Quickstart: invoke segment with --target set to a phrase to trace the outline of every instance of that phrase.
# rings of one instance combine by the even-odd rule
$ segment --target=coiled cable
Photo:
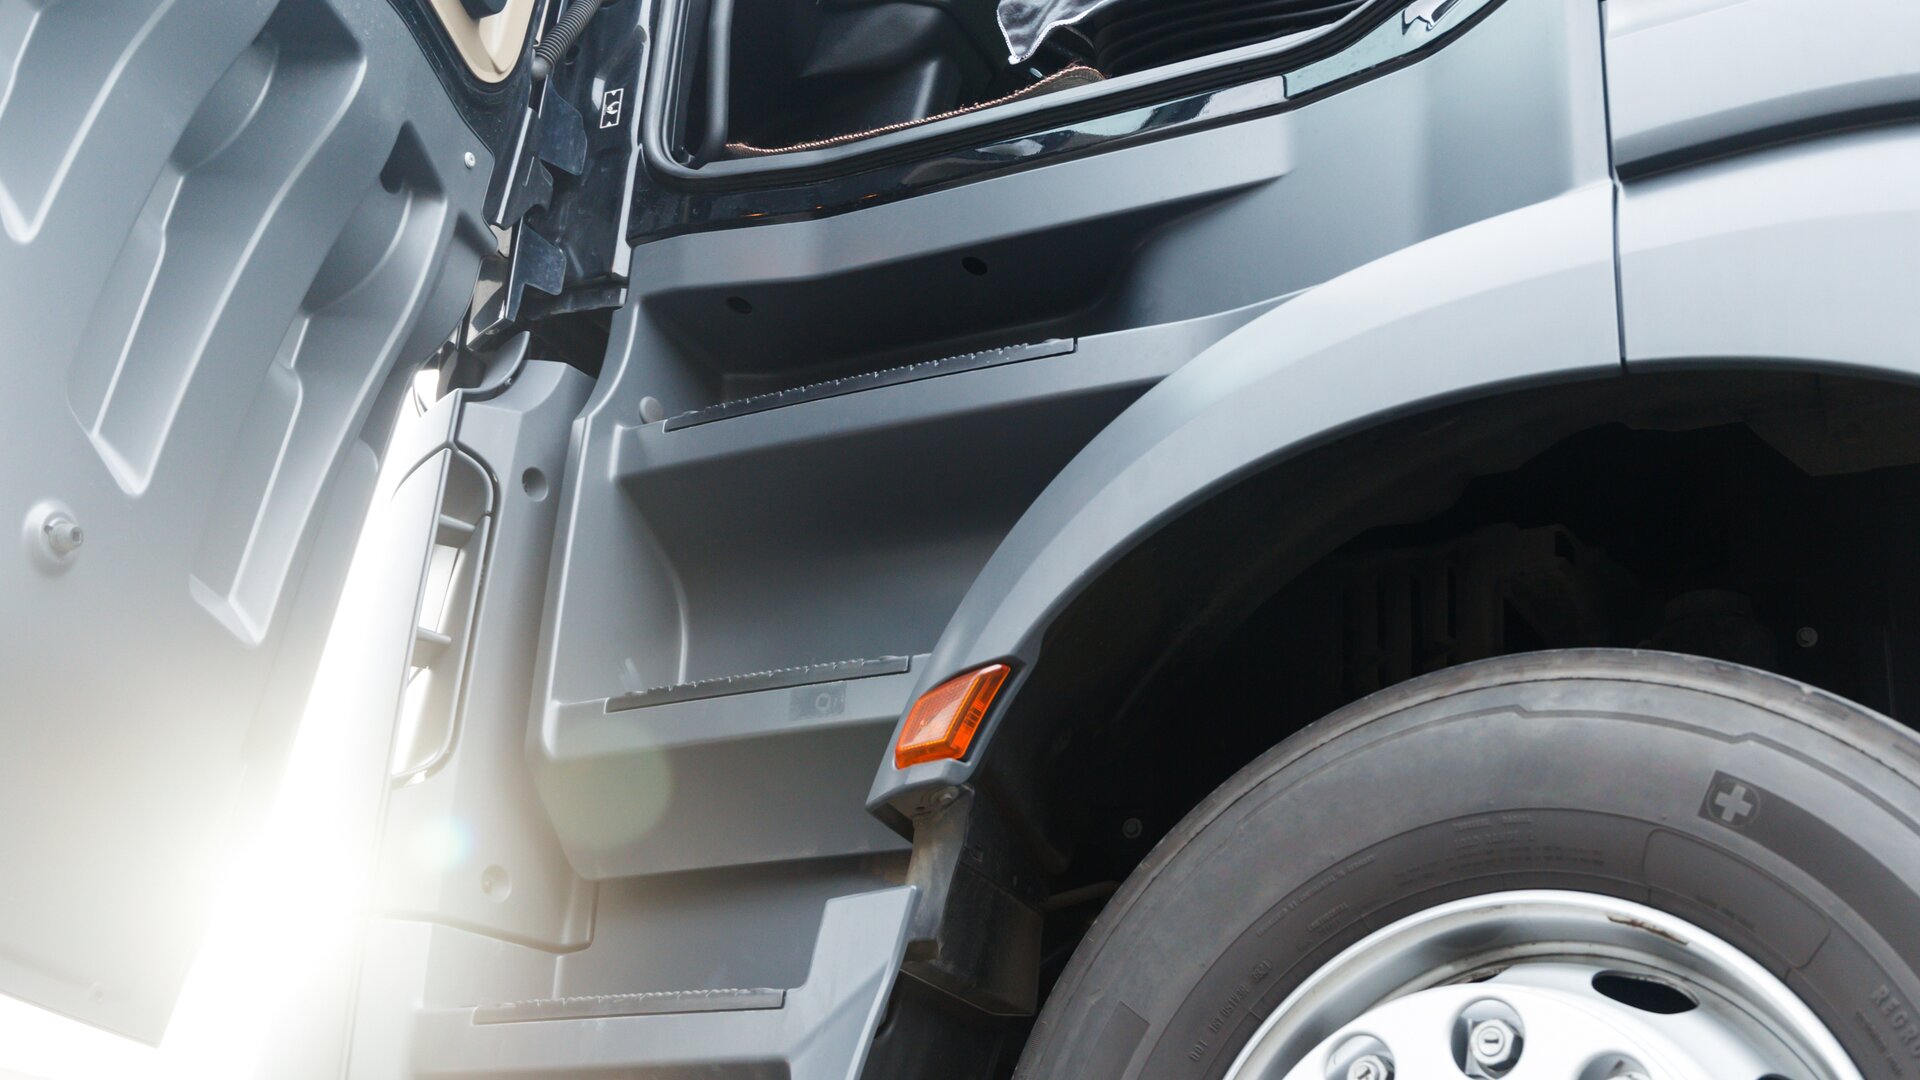
[[[571,0],[549,34],[543,37],[535,48],[530,67],[534,78],[546,79],[558,61],[601,7],[603,0]]]

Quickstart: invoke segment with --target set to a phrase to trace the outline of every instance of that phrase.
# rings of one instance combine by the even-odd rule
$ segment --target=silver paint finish
[[[1904,0],[1610,0],[1601,6],[1607,23],[1608,93],[1617,163],[1623,166],[1784,128],[1920,102],[1920,6]]]
[[[1859,1074],[1828,1030],[1786,985],[1750,957],[1681,918],[1631,901],[1581,892],[1530,890],[1471,897],[1420,911],[1374,932],[1317,969],[1263,1022],[1227,1074],[1230,1080],[1317,1080],[1357,1037],[1378,1041],[1399,1070],[1408,1076],[1474,1075],[1516,1080],[1607,1080],[1638,1073],[1679,1080],[1783,1074],[1815,1080],[1858,1080]],[[1638,1008],[1595,989],[1595,976],[1616,971],[1648,975],[1684,992],[1695,1007],[1667,1014]]]

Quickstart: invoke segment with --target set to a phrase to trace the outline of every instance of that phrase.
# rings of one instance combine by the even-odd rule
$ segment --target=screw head
[[[471,169],[476,167],[477,163],[477,157],[473,152],[469,151],[464,153],[463,158],[463,162],[466,168]]]
[[[1390,1080],[1393,1074],[1391,1064],[1378,1054],[1366,1054],[1352,1061],[1346,1072],[1346,1080]]]
[[[48,574],[63,574],[78,560],[80,548],[87,538],[74,512],[68,505],[58,499],[44,499],[30,508],[21,524],[20,536],[24,544],[26,555],[40,572]]]
[[[1489,1019],[1474,1025],[1469,1036],[1469,1049],[1475,1061],[1484,1067],[1496,1069],[1507,1067],[1518,1057],[1518,1038],[1513,1028],[1503,1020]]]
[[[1123,838],[1131,840],[1139,838],[1145,830],[1142,821],[1136,817],[1129,817],[1122,822],[1121,831]]]
[[[1813,626],[1803,626],[1796,631],[1795,638],[1796,644],[1802,648],[1812,648],[1819,642],[1819,633]]]
[[[79,524],[68,514],[56,513],[49,516],[43,524],[44,539],[49,550],[57,558],[65,559],[81,547],[84,541],[84,533]]]

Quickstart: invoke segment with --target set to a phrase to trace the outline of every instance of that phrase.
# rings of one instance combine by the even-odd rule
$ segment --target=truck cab
[[[325,941],[254,988],[244,1076],[381,1080],[1132,1078],[1896,1078],[1914,1068],[1920,900],[1920,571],[1910,553],[1919,465],[1920,7],[1888,0],[184,0],[154,4],[0,1],[1,508],[18,524],[0,568],[0,993],[139,1042],[161,1043],[220,908],[217,886],[313,745],[329,746],[328,843],[273,864],[350,915],[254,904],[240,948]]]

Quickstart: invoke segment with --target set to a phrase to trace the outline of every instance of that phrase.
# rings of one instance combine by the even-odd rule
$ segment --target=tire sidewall
[[[1506,658],[1440,673],[1369,698],[1296,735],[1229,781],[1161,842],[1091,930],[1037,1024],[1020,1075],[1198,1080],[1222,1075],[1260,1023],[1307,974],[1371,931],[1428,907],[1465,897],[1518,889],[1568,889],[1616,896],[1668,911],[1738,946],[1788,983],[1829,1027],[1868,1078],[1911,1076],[1919,1068],[1920,922],[1920,798],[1908,735],[1872,713],[1791,682],[1735,666],[1670,655],[1597,650]]]

